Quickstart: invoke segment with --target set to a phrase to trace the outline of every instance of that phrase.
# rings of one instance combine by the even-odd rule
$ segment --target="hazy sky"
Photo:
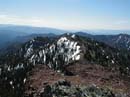
[[[25,25],[40,26],[57,28],[68,29],[119,29],[130,29],[130,0],[0,0],[0,24],[16,24]]]

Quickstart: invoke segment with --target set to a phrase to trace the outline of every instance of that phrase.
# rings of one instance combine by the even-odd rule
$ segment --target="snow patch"
[[[70,37],[75,38],[75,34],[74,34]]]
[[[26,79],[26,78],[24,78],[23,82],[25,85]]]
[[[2,72],[2,68],[0,68],[0,76]]]
[[[73,41],[69,39],[68,38],[63,36],[64,37],[60,37],[57,41],[57,42],[50,45],[50,44],[45,45],[44,48],[43,48],[36,53],[35,54],[32,48],[32,46],[30,46],[27,50],[26,56],[30,57],[29,58],[29,61],[35,65],[36,64],[43,64],[47,65],[51,68],[55,68],[55,67],[57,68],[61,66],[59,65],[67,65],[73,61],[81,60],[80,59],[80,52],[81,52],[80,48],[81,48],[76,41]]]
[[[13,83],[13,81],[8,82],[10,83],[11,86]]]

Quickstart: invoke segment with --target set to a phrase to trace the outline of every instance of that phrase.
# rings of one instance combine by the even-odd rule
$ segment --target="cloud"
[[[0,23],[3,24],[12,24],[25,25],[38,26],[42,26],[49,25],[47,26],[51,25],[50,26],[53,24],[49,21],[47,20],[49,19],[45,19],[37,17],[24,17],[16,16],[4,15],[0,15]]]
[[[10,24],[8,23],[17,24],[34,24],[36,22],[41,21],[36,19],[31,17],[31,18],[20,17],[16,16],[2,15],[0,15],[0,23],[3,24]]]
[[[66,20],[61,20],[48,17],[41,18],[39,17],[25,17],[17,16],[3,15],[4,14],[0,15],[0,24],[9,24],[24,25],[34,26],[41,27],[48,27],[59,28],[66,29],[77,28],[81,28],[79,27],[74,26],[77,24],[74,22],[76,24],[71,23],[73,24],[66,22]]]
[[[118,20],[120,21],[117,21],[114,23],[120,25],[125,24],[129,24],[130,22],[130,21],[126,20]]]
[[[75,17],[71,17],[63,19],[56,18],[50,17],[29,17],[19,16],[15,16],[4,14],[0,14],[0,24],[11,24],[22,25],[26,25],[42,27],[51,27],[55,28],[70,29],[80,30],[81,29],[130,29],[129,26],[130,28],[130,21],[126,20],[107,20],[94,18],[90,17],[92,18],[87,18],[87,19],[79,17],[78,19]]]

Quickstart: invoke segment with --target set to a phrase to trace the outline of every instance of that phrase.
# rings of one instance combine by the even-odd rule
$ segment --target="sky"
[[[0,24],[7,24],[26,25],[42,27],[50,27],[64,29],[73,29],[77,30],[82,29],[103,29],[130,30],[130,0],[0,0]]]

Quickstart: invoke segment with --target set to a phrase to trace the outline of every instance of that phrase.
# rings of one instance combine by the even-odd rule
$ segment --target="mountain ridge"
[[[130,35],[121,33],[116,35],[94,35],[88,34],[84,32],[76,32],[76,34],[81,36],[90,38],[96,40],[100,42],[102,42],[112,47],[124,50],[128,50],[129,52],[130,48]]]
[[[17,39],[15,38],[22,36],[20,37],[24,36],[27,36],[33,34],[46,34],[53,33],[57,35],[62,34],[68,31],[53,28],[45,27],[35,27],[27,26],[13,25],[0,24],[0,46],[1,44],[0,48],[2,48],[6,47],[6,43],[7,44],[10,42],[14,41],[14,39]]]
[[[12,95],[11,97],[17,97],[20,93],[22,97],[24,94],[25,89],[24,86],[29,82],[25,82],[30,79],[28,78],[32,75],[29,73],[32,69],[36,69],[37,66],[47,66],[47,67],[55,72],[57,72],[64,76],[69,76],[73,77],[77,76],[75,74],[77,71],[78,75],[80,75],[79,79],[84,75],[86,71],[83,69],[87,68],[86,70],[90,70],[90,67],[85,67],[89,64],[91,64],[91,68],[96,66],[96,64],[104,68],[104,72],[106,72],[107,67],[108,71],[115,72],[119,75],[115,75],[120,76],[119,79],[125,77],[127,78],[121,80],[126,81],[125,79],[129,79],[130,71],[129,73],[130,68],[129,63],[130,65],[130,53],[125,53],[119,50],[106,45],[106,44],[93,40],[90,38],[83,37],[72,34],[67,33],[60,36],[54,37],[48,38],[50,37],[37,37],[33,39],[30,40],[22,45],[21,46],[17,51],[8,53],[4,56],[0,57],[0,67],[1,75],[0,84],[3,84],[3,87],[0,88],[0,91],[7,91],[7,89],[11,92],[2,95],[5,96]],[[80,70],[78,65],[75,64],[80,64]],[[78,69],[76,70],[72,70],[75,68],[74,67]],[[40,77],[40,73],[38,72],[38,73]],[[116,80],[114,76],[114,80]],[[1,96],[2,94],[2,93],[0,93]],[[99,73],[100,74],[101,70]],[[31,96],[26,96],[29,97]]]

